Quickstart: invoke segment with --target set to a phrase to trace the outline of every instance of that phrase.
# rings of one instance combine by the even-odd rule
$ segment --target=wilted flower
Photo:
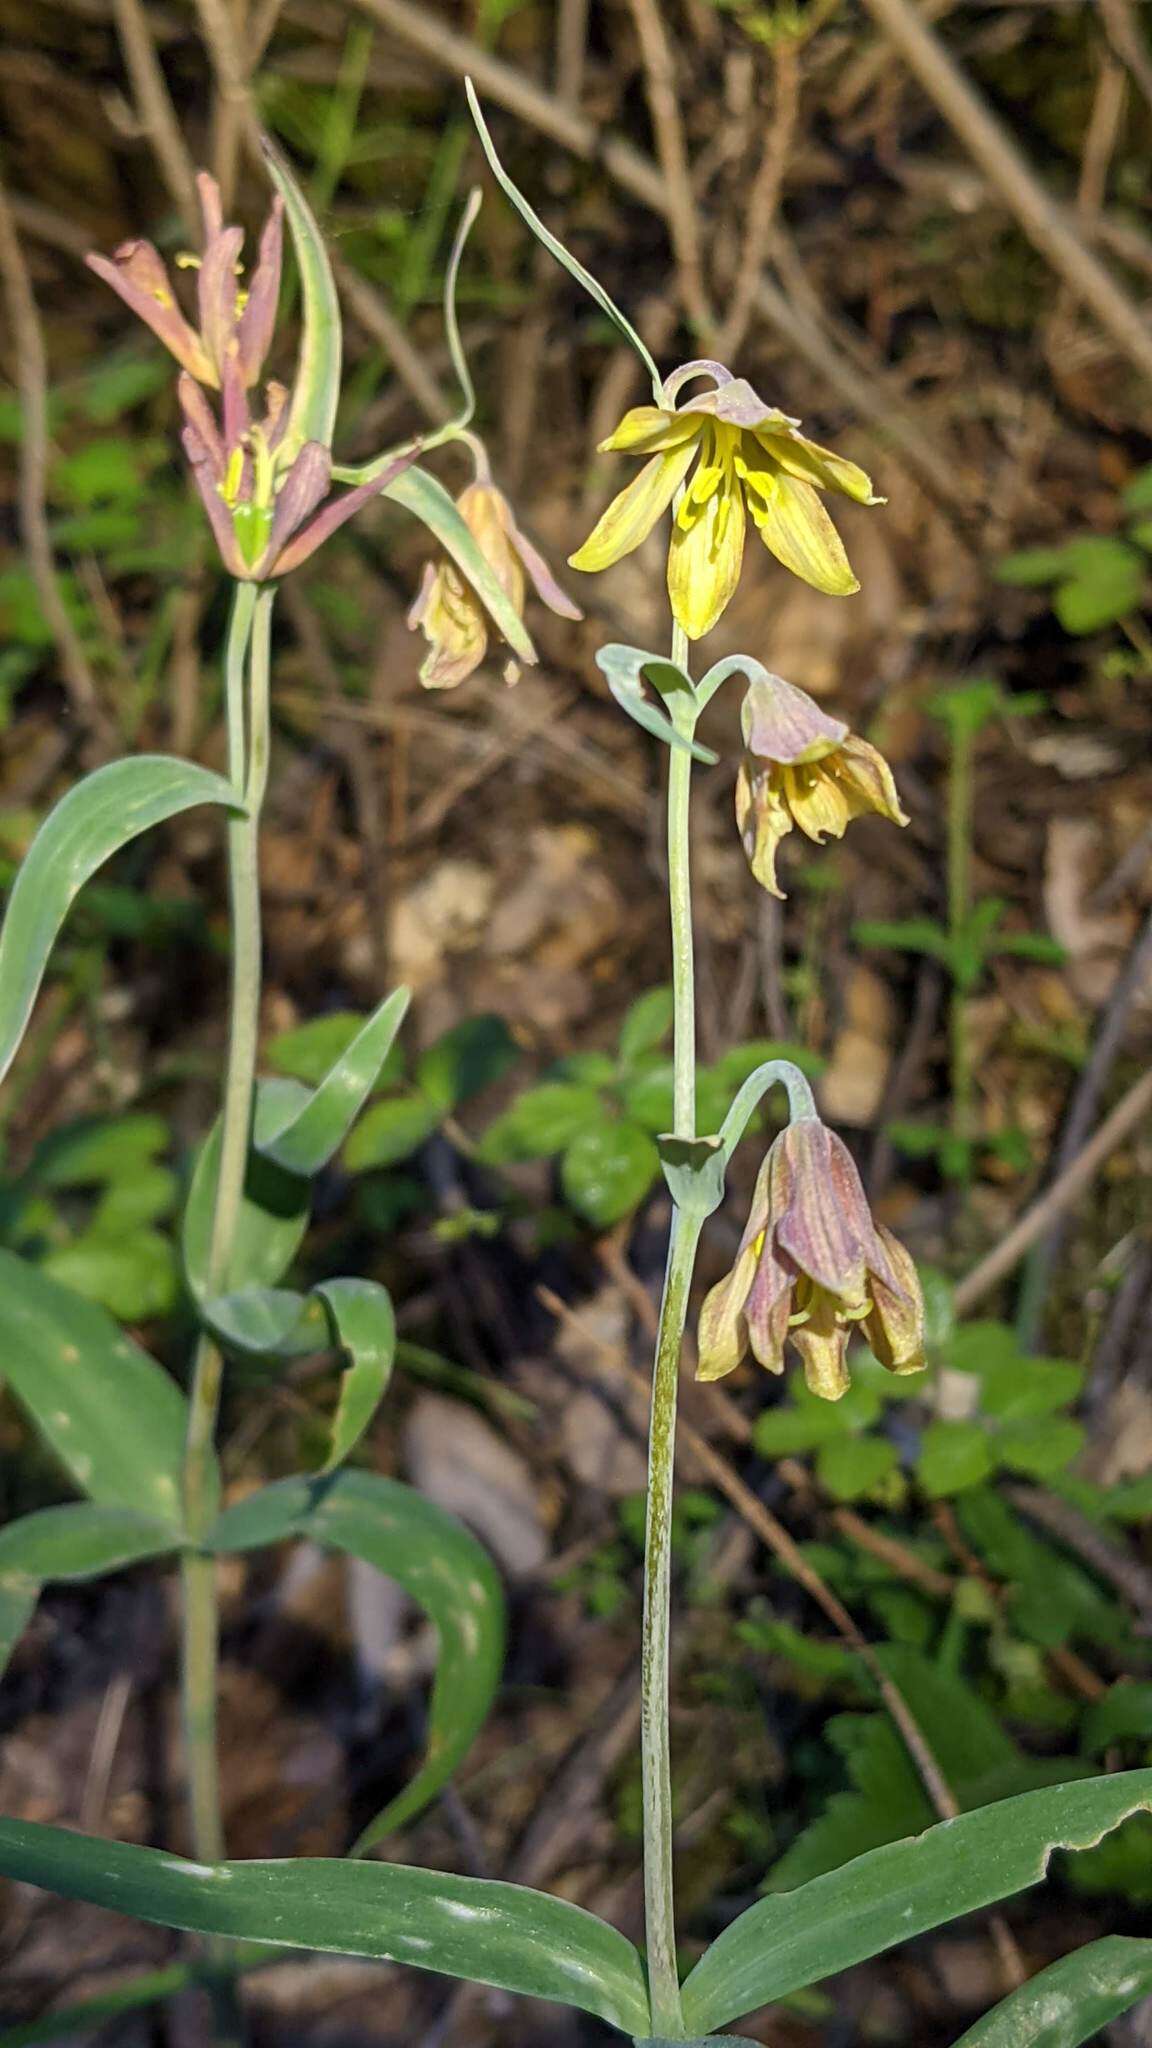
[[[429,689],[454,689],[476,670],[487,653],[490,625],[480,600],[450,559],[426,564],[419,592],[408,614],[409,627],[422,629],[431,649],[420,669],[420,681]],[[559,615],[574,620],[583,616],[556,582],[540,554],[518,528],[509,502],[483,475],[461,492],[456,506],[492,572],[520,618],[524,613],[527,578],[544,604]],[[509,684],[517,680],[518,666],[509,660],[504,675]]]
[[[773,1142],[758,1175],[749,1216],[731,1272],[708,1293],[700,1314],[698,1379],[713,1381],[733,1370],[749,1350],[768,1371],[782,1373],[785,1344],[790,1340],[799,1352],[808,1386],[817,1395],[837,1400],[850,1383],[845,1359],[849,1337],[857,1327],[880,1363],[895,1374],[907,1374],[924,1366],[924,1312],[920,1284],[911,1257],[891,1232],[873,1221],[857,1169],[844,1144],[816,1117],[793,1121]]]
[[[736,379],[720,364],[701,361],[684,365],[665,386],[669,404],[631,409],[600,449],[629,451],[651,457],[637,478],[610,505],[570,565],[597,572],[640,546],[691,474],[674,520],[668,564],[668,586],[674,618],[690,639],[699,639],[715,625],[736,590],[742,561],[746,512],[769,550],[786,568],[827,594],[846,595],[860,587],[819,493],[830,489],[868,505],[880,503],[865,472],[802,435],[797,421],[763,402],[744,379]],[[676,407],[671,401],[684,381],[705,373],[714,378],[717,387]]]
[[[873,811],[900,825],[907,824],[888,763],[874,746],[850,733],[843,723],[826,715],[806,693],[776,676],[765,676],[751,682],[741,711],[745,750],[736,781],[736,818],[753,876],[773,895],[783,896],[775,875],[778,844],[796,824],[816,843],[830,835],[839,838],[852,818]]]
[[[178,258],[183,267],[196,268],[199,330],[192,327],[179,308],[163,259],[151,243],[138,239],[126,241],[109,258],[93,253],[85,258],[90,268],[116,291],[128,306],[154,331],[188,374],[217,390],[223,386],[226,365],[233,362],[242,387],[250,388],[258,379],[271,342],[280,287],[284,207],[280,195],[275,196],[261,237],[256,267],[246,289],[241,282],[242,228],[224,225],[218,183],[208,172],[200,172],[196,180],[203,222],[203,251],[199,258]]]
[[[182,365],[177,390],[184,418],[183,445],[226,569],[238,580],[262,581],[297,567],[337,528],[416,460],[418,449],[406,452],[368,481],[327,502],[333,464],[325,443],[290,435],[291,397],[284,385],[271,381],[265,388],[263,417],[253,420],[248,394],[259,378],[273,335],[281,277],[283,200],[276,195],[261,237],[258,260],[247,289],[241,283],[242,228],[224,225],[217,182],[204,171],[196,178],[205,229],[201,258],[187,260],[198,269],[199,331],[193,329],[179,309],[162,258],[149,242],[123,243],[111,259],[89,254],[87,262],[155,332]],[[204,385],[220,392],[219,419],[205,394]]]

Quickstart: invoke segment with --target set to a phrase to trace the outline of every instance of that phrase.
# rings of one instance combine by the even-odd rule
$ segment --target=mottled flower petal
[[[866,1253],[875,1232],[859,1175],[848,1151],[819,1118],[810,1117],[792,1122],[776,1141],[792,1170],[792,1193],[787,1209],[775,1222],[776,1239],[801,1270],[826,1289],[852,1306],[859,1306],[866,1296]]]
[[[741,711],[742,729],[746,748],[761,761],[788,765],[820,759],[848,740],[848,726],[826,714],[807,693],[774,674],[755,678],[749,685]]]
[[[200,384],[186,371],[182,371],[177,383],[177,395],[186,424],[198,440],[198,458],[207,464],[214,482],[219,485],[224,480],[226,465],[224,447],[215,416]]]
[[[837,1313],[835,1301],[822,1290],[815,1290],[806,1321],[790,1330],[790,1337],[800,1357],[807,1386],[812,1393],[826,1400],[837,1401],[847,1391],[850,1381],[847,1363],[847,1349],[850,1329]]]
[[[740,1364],[748,1349],[748,1330],[744,1315],[744,1305],[756,1275],[758,1252],[755,1242],[740,1252],[730,1273],[710,1290],[701,1307],[698,1328],[698,1350],[697,1379],[708,1382],[722,1378]]]
[[[696,455],[696,440],[691,440],[651,459],[629,486],[612,501],[581,548],[569,558],[570,567],[589,572],[605,569],[640,546],[669,506]]]
[[[884,1225],[877,1225],[876,1234],[882,1259],[873,1255],[875,1262],[870,1261],[869,1280],[872,1308],[860,1326],[874,1356],[890,1371],[900,1376],[923,1369],[925,1362],[925,1325],[923,1295],[915,1264],[905,1247]]]
[[[776,878],[776,859],[780,842],[792,828],[791,814],[775,788],[770,770],[758,770],[746,755],[737,772],[735,795],[736,820],[744,850],[754,877],[767,891],[783,901],[785,896]]]
[[[820,843],[828,836],[841,837],[853,814],[846,795],[839,785],[833,768],[825,770],[822,763],[781,770],[781,778],[784,800],[793,820],[813,843]]]
[[[211,450],[202,439],[196,426],[190,423],[183,429],[182,440],[188,461],[224,566],[232,576],[242,580],[251,579],[253,567],[246,562],[238,541],[230,509],[221,496]]]
[[[238,267],[244,232],[238,226],[219,230],[206,243],[197,275],[197,288],[201,338],[222,382],[225,364],[234,348],[239,286]]]
[[[873,811],[902,826],[908,825],[909,818],[902,808],[890,767],[878,750],[869,743],[854,736],[849,736],[835,758],[833,770],[851,805],[853,816]]]
[[[749,497],[750,510],[766,547],[783,565],[812,586],[829,595],[849,595],[859,588],[838,534],[814,486],[782,474],[770,479],[765,473],[765,487]]]
[[[765,427],[793,427],[799,424],[778,408],[767,405],[745,379],[733,378],[712,391],[691,398],[678,410],[681,417],[700,416],[716,419],[740,429],[753,431]]]
[[[328,491],[331,473],[331,458],[328,450],[319,441],[304,444],[287,473],[276,497],[268,543],[269,562],[279,568],[278,557],[290,539],[323,501]]]
[[[748,1345],[758,1363],[773,1374],[781,1374],[784,1369],[784,1349],[788,1337],[795,1273],[780,1256],[774,1240],[770,1233],[762,1251],[753,1283],[744,1305],[744,1318],[747,1329]]]

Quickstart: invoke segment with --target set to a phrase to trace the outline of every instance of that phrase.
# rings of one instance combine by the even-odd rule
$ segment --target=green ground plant
[[[198,1976],[209,1986],[216,2043],[244,2039],[240,1971],[285,1946],[379,1957],[577,2007],[644,2048],[736,2040],[718,2029],[896,1944],[1040,1881],[1057,1849],[1088,1850],[1152,1804],[1152,1769],[981,1786],[973,1810],[908,1839],[878,1842],[857,1822],[856,1855],[834,1867],[811,1850],[805,1881],[761,1897],[714,1940],[682,1981],[677,1936],[669,1727],[669,1648],[675,1430],[679,1367],[697,1244],[724,1197],[726,1169],[770,1090],[781,1089],[788,1117],[764,1156],[734,1266],[702,1303],[698,1376],[716,1381],[752,1355],[778,1375],[792,1346],[819,1412],[859,1420],[873,1376],[849,1371],[849,1339],[864,1336],[887,1392],[926,1363],[922,1287],[907,1251],[870,1213],[851,1155],[819,1117],[801,1064],[772,1050],[699,1135],[695,1023],[690,798],[698,719],[719,689],[738,675],[746,686],[736,811],[752,874],[775,891],[778,844],[796,827],[818,842],[867,810],[905,822],[883,757],[753,656],[732,656],[693,678],[690,647],[718,622],[737,586],[748,520],[783,567],[832,597],[858,587],[822,493],[878,503],[857,465],[818,445],[721,363],[694,360],[663,377],[622,311],[547,230],[503,170],[473,95],[471,108],[496,178],[531,228],[635,348],[652,382],[652,404],[631,409],[608,445],[647,459],[572,560],[594,573],[638,547],[670,509],[670,653],[612,643],[596,659],[619,707],[668,750],[668,881],[672,950],[671,1128],[650,1136],[674,1207],[652,1385],[640,1662],[645,1951],[591,1912],[529,1888],[363,1858],[441,1786],[483,1717],[499,1672],[501,1619],[496,1575],[472,1537],[409,1489],[347,1464],[387,1384],[395,1353],[394,1313],[384,1288],[356,1278],[324,1280],[306,1294],[283,1283],[306,1230],[310,1180],[341,1150],[367,1172],[397,1158],[397,1123],[430,1131],[461,1097],[470,1047],[499,1062],[494,1039],[463,1038],[410,1075],[388,1066],[408,995],[393,993],[342,1042],[278,1048],[298,1070],[258,1080],[259,820],[268,769],[271,609],[278,583],[368,497],[380,491],[423,518],[450,559],[431,566],[413,616],[429,642],[423,681],[449,688],[477,668],[493,625],[522,661],[533,658],[521,617],[525,573],[555,610],[573,610],[517,527],[469,425],[473,401],[453,314],[460,236],[450,261],[446,319],[466,402],[449,429],[472,450],[477,476],[456,508],[408,447],[354,471],[330,459],[340,380],[339,315],[323,242],[301,191],[275,152],[268,163],[279,196],[243,295],[237,297],[238,232],[224,227],[212,181],[201,181],[206,233],[199,273],[200,330],[188,325],[148,244],[93,262],[181,361],[186,445],[210,525],[236,590],[225,660],[230,756],[227,776],[166,757],[128,756],[79,782],[42,824],[11,891],[0,947],[0,1054],[6,1067],[22,1040],[60,923],[85,880],[130,838],[198,803],[216,806],[226,823],[231,873],[232,1001],[221,1116],[201,1149],[181,1224],[187,1299],[201,1327],[187,1396],[102,1308],[11,1251],[0,1252],[8,1312],[5,1368],[14,1393],[86,1499],[14,1520],[0,1536],[0,1592],[6,1637],[17,1638],[46,1580],[94,1576],[128,1560],[172,1555],[181,1565],[186,1751],[195,1860],[25,1821],[0,1821],[0,1868],[8,1875],[206,1938],[197,1961],[136,1991],[151,2000]],[[344,1859],[226,1860],[216,1777],[216,1562],[297,1535],[365,1559],[398,1579],[436,1620],[441,1645],[424,1764]],[[222,1506],[215,1428],[225,1363],[290,1359],[335,1350],[346,1366],[323,1467]],[[1110,1938],[1064,1958],[967,2032],[963,2048],[1075,2047],[1152,1985],[1152,1942]],[[262,423],[247,410],[276,314],[281,205],[297,251],[303,336],[295,390],[271,387]],[[647,997],[584,1103],[590,1129],[628,1108],[638,1061],[659,1049],[669,1004]],[[1001,1458],[1014,1419],[988,1406],[977,1424]]]

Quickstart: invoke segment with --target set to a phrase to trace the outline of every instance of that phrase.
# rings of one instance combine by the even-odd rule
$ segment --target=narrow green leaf
[[[549,252],[603,310],[640,357],[652,381],[654,393],[659,400],[662,388],[658,369],[644,341],[620,309],[594,277],[546,227],[504,168],[486,124],[471,79],[465,78],[465,88],[469,105],[487,160],[502,190],[538,239]]]
[[[347,1357],[328,1455],[321,1470],[330,1472],[347,1457],[370,1423],[390,1377],[396,1349],[395,1316],[387,1289],[375,1282],[358,1279],[335,1279],[316,1286],[308,1296],[288,1289],[243,1288],[200,1304],[204,1321],[225,1348],[246,1358],[277,1360],[296,1358],[335,1348]]]
[[[238,811],[244,807],[230,783],[196,764],[162,756],[141,755],[109,763],[74,786],[56,805],[39,828],[12,887],[0,937],[0,1080],[6,1074],[25,1032],[53,946],[70,907],[83,885],[112,855],[144,831],[194,806],[213,802]]]
[[[81,1490],[100,1505],[126,1508],[170,1525],[179,1523],[186,1406],[183,1395],[159,1365],[119,1329],[106,1312],[5,1250],[0,1250],[0,1295],[5,1303],[2,1368],[15,1395]]]
[[[305,1178],[318,1172],[337,1152],[371,1094],[411,1001],[409,989],[401,987],[383,1002],[361,1028],[344,1053],[336,1060],[313,1093],[294,1108],[286,1109],[284,1122],[272,1125],[257,1141],[256,1151],[287,1172]]]
[[[955,2048],[1077,2048],[1152,1992],[1152,1941],[1111,1935],[1072,1952],[1028,1980],[961,2037]]]
[[[179,1536],[171,1523],[156,1521],[128,1509],[85,1502],[62,1505],[36,1511],[9,1523],[0,1533],[0,1579],[23,1573],[39,1580],[87,1580],[141,1560],[171,1552]]]
[[[283,199],[299,270],[303,311],[301,343],[284,444],[285,451],[294,455],[306,441],[318,441],[326,448],[331,448],[341,381],[342,338],[340,312],[333,276],[320,229],[284,157],[267,136],[260,138],[269,172]]]
[[[385,486],[380,495],[402,506],[426,526],[471,585],[505,641],[523,662],[534,665],[538,656],[522,620],[494,574],[448,492],[430,473],[414,463]]]
[[[650,653],[622,644],[611,643],[598,651],[595,658],[605,677],[612,695],[621,707],[637,724],[671,748],[688,752],[696,761],[713,766],[719,758],[714,751],[679,733],[668,715],[644,695],[644,682],[647,677],[662,695],[672,694],[674,680],[678,680],[686,691],[694,696],[690,679],[663,655]]]
[[[118,1843],[36,1823],[0,1820],[0,1870],[7,1876],[157,1924],[204,1934],[255,1939],[282,1946],[379,1958],[577,2007],[634,2036],[650,2024],[640,1956],[621,1933],[574,1904],[523,1887],[404,1866],[311,1858],[202,1865],[160,1851]]]
[[[1091,1702],[1086,1708],[1080,1728],[1080,1749],[1084,1755],[1098,1755],[1117,1742],[1125,1740],[1152,1742],[1152,1681],[1137,1681],[1126,1678],[1115,1682],[1103,1696]]]
[[[685,2024],[705,2032],[946,1922],[1010,1896],[1043,1879],[1054,1850],[1091,1848],[1131,1813],[1152,1810],[1152,1769],[1065,1784],[1024,1794],[934,1826],[921,1835],[870,1852],[792,1892],[766,1897],[745,1912],[716,1940],[686,1981],[683,1999]]]
[[[322,1014],[275,1036],[265,1045],[264,1058],[276,1073],[288,1076],[314,1087],[322,1081],[330,1069],[348,1050],[368,1020],[363,1012],[341,1011]],[[393,1085],[403,1078],[404,1066],[403,1049],[394,1044],[375,1085]]]
[[[297,1534],[360,1558],[397,1581],[436,1624],[440,1650],[429,1713],[427,1758],[420,1772],[367,1828],[357,1847],[364,1850],[409,1820],[448,1781],[486,1717],[499,1678],[503,1659],[504,1605],[500,1581],[485,1551],[457,1519],[403,1485],[362,1471],[346,1470],[328,1478],[282,1481],[248,1498],[222,1515],[208,1541],[216,1551],[247,1550]]]
[[[895,921],[862,920],[853,924],[853,936],[860,945],[924,954],[948,965],[951,955],[951,944],[948,934],[942,926],[927,918]]]
[[[1,1677],[35,1609],[41,1588],[36,1580],[19,1571],[0,1573],[0,1675]]]
[[[279,1128],[311,1100],[308,1090],[288,1079],[265,1079],[257,1084],[253,1124],[254,1149],[250,1152],[244,1193],[224,1288],[273,1288],[287,1269],[306,1232],[309,1214],[308,1181],[281,1168],[259,1151],[267,1133]],[[190,1289],[198,1302],[204,1298],[219,1159],[220,1134],[218,1121],[200,1150],[193,1173],[183,1224],[183,1258]]]
[[[350,1361],[342,1377],[329,1452],[323,1470],[331,1473],[346,1459],[369,1425],[388,1384],[395,1358],[396,1340],[395,1317],[388,1289],[372,1281],[348,1278],[322,1283],[315,1291],[326,1305],[335,1339]]]

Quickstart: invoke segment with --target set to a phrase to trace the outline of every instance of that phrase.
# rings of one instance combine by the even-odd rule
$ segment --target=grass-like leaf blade
[[[340,391],[342,352],[342,331],[338,297],[323,237],[316,221],[283,155],[267,135],[261,138],[269,173],[283,198],[299,272],[302,303],[302,335],[285,439],[287,450],[295,454],[306,441],[315,441],[331,448]]]
[[[1053,1851],[1091,1847],[1133,1812],[1152,1809],[1152,1768],[1055,1786],[1008,1799],[933,1827],[918,1836],[872,1851],[793,1891],[762,1898],[719,1936],[686,1981],[683,2000],[685,2025],[706,2033],[747,2012],[833,1974],[938,1925],[1015,1894],[1044,1878]]]
[[[523,1887],[403,1866],[316,1858],[200,1865],[157,1851],[27,1822],[0,1820],[0,1873],[155,1924],[201,1933],[388,1960],[576,2007],[634,2036],[648,2029],[647,1998],[639,1953],[621,1933],[576,1905]]]
[[[318,1172],[336,1153],[371,1094],[410,1003],[410,990],[401,987],[386,999],[368,1019],[313,1092],[293,1110],[288,1112],[284,1122],[259,1139],[257,1148],[261,1154],[286,1171],[305,1178]]]
[[[222,1515],[207,1540],[215,1551],[248,1550],[297,1534],[365,1561],[399,1583],[436,1624],[440,1650],[429,1709],[427,1756],[413,1779],[365,1830],[356,1846],[362,1853],[406,1822],[439,1791],[460,1762],[487,1715],[503,1667],[504,1603],[499,1577],[482,1546],[453,1516],[402,1484],[357,1470],[346,1470],[327,1478],[285,1480],[249,1497]]]
[[[196,764],[165,756],[138,755],[101,767],[69,790],[43,821],[13,883],[0,936],[0,1080],[5,1076],[22,1040],[52,950],[71,905],[83,885],[116,852],[146,830],[194,806],[211,802],[242,810],[241,801],[230,783]]]
[[[23,1572],[41,1581],[60,1580],[83,1581],[141,1560],[170,1552],[177,1544],[179,1532],[171,1525],[123,1508],[81,1501],[42,1509],[21,1517],[0,1530],[0,1578]]]
[[[1115,1936],[1103,1938],[1063,1957],[1018,1988],[962,2036],[955,2048],[1078,2048],[1152,1992],[1152,1941]]]

